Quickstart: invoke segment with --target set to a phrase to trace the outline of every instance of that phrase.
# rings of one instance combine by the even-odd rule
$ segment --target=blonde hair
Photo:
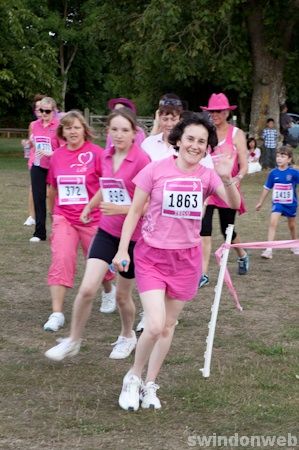
[[[75,119],[78,119],[84,129],[84,140],[92,140],[94,137],[92,130],[86,121],[86,120],[80,111],[74,110],[72,110],[68,112],[60,119],[60,123],[57,129],[57,136],[65,140],[65,139],[63,135],[63,128],[72,125]]]
[[[40,101],[40,107],[43,107],[45,105],[51,104],[52,109],[54,112],[57,108],[57,105],[55,100],[53,98],[45,96],[46,97],[43,97]]]

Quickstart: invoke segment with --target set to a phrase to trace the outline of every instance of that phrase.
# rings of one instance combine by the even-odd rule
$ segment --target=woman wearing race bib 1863
[[[54,347],[48,350],[45,355],[50,359],[60,361],[66,357],[77,354],[80,348],[82,334],[91,311],[93,300],[113,259],[117,251],[123,223],[129,210],[135,187],[132,180],[149,162],[149,158],[134,142],[136,127],[136,118],[133,112],[126,108],[114,110],[108,117],[108,130],[113,142],[113,146],[103,152],[102,163],[102,175],[100,179],[100,189],[85,207],[81,215],[82,223],[88,223],[94,209],[99,207],[101,212],[98,231],[94,239],[89,252],[84,276],[74,303],[70,336]],[[132,263],[130,269],[120,274],[117,279],[116,297],[121,319],[121,333],[114,345],[110,358],[115,359],[124,359],[134,350],[137,341],[133,328],[135,316],[135,307],[132,297],[132,291],[134,284],[134,265]],[[129,245],[129,251],[132,261],[134,244],[139,237],[141,226],[138,224]]]
[[[161,404],[156,394],[158,387],[155,381],[170,347],[177,319],[185,304],[195,296],[201,274],[201,242],[200,233],[204,200],[210,195],[215,193],[233,208],[238,208],[240,204],[240,195],[231,177],[232,158],[228,156],[219,160],[215,166],[216,170],[207,168],[198,163],[205,155],[209,144],[212,148],[218,143],[214,127],[199,114],[191,113],[182,118],[169,134],[169,142],[179,150],[178,155],[159,161],[154,161],[144,168],[133,180],[136,185],[135,193],[131,207],[123,226],[119,249],[113,261],[120,272],[129,270],[129,265],[122,267],[122,260],[130,261],[128,247],[131,238],[147,203],[148,207],[142,223],[142,236],[136,245],[134,253],[137,286],[141,299],[145,315],[145,325],[144,330],[137,344],[134,365],[123,379],[123,388],[119,398],[119,405],[126,410],[138,410],[140,398],[143,408],[160,408]],[[140,381],[145,364],[148,364],[145,382]]]

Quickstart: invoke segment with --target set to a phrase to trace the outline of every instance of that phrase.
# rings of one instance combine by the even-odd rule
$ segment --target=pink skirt
[[[134,252],[135,273],[137,288],[140,293],[152,290],[164,290],[168,298],[183,301],[190,301],[196,295],[200,278],[202,273],[202,255],[201,246],[184,249],[162,249],[151,247],[145,243],[141,237],[136,244]]]

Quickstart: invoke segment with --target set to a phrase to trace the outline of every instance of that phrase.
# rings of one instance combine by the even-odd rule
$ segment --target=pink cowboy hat
[[[113,98],[115,99],[110,99],[107,104],[109,109],[112,110],[114,109],[115,105],[120,103],[121,104],[128,108],[136,114],[137,110],[136,111],[136,107],[133,101],[126,98]]]
[[[233,110],[237,108],[237,106],[235,105],[230,105],[228,99],[225,94],[221,93],[217,94],[213,93],[209,99],[207,107],[201,106],[199,107],[203,110],[211,111],[212,110]]]

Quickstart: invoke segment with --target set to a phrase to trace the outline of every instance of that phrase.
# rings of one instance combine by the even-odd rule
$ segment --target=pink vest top
[[[234,158],[233,168],[232,169],[231,176],[234,177],[238,174],[239,170],[238,155],[237,149],[233,143],[233,138],[234,126],[230,125],[226,136],[224,141],[214,149],[212,156],[215,155],[230,151]],[[207,205],[214,205],[221,208],[229,208],[229,206],[222,200],[217,196],[213,194],[208,199]],[[246,210],[244,200],[242,194],[240,193],[241,198],[241,204],[238,210],[239,214],[243,214]],[[240,191],[240,185],[238,185],[238,190]]]

